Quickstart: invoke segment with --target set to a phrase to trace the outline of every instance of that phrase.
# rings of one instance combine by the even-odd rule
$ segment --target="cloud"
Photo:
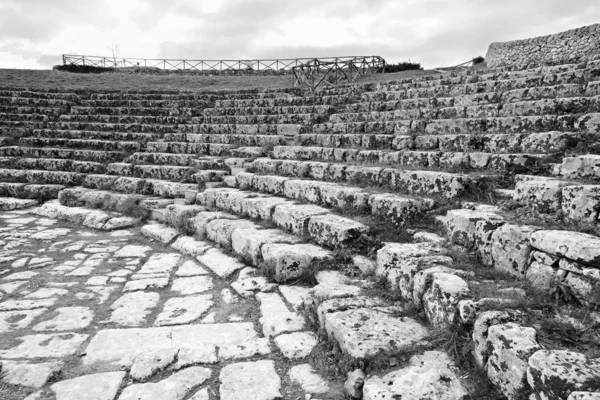
[[[600,21],[600,4],[593,0],[556,0],[484,2],[477,0],[331,0],[284,1],[280,0],[183,0],[167,2],[163,0],[107,0],[100,2],[84,2],[80,0],[4,0],[0,6],[0,53],[10,55],[11,66],[21,59],[23,68],[49,67],[59,61],[62,53],[111,55],[111,48],[119,45],[119,57],[212,59],[317,57],[355,55],[382,55],[389,63],[412,59],[430,67],[458,64],[478,55],[485,55],[489,43],[548,34],[594,23]]]

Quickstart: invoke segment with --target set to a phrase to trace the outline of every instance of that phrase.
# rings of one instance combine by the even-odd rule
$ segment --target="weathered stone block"
[[[309,244],[280,244],[276,243],[272,244],[268,243],[262,246],[262,257],[268,268],[273,268],[274,279],[279,282],[284,282],[302,276],[312,263],[317,261],[326,260],[332,257],[331,253],[317,246]]]
[[[453,274],[442,272],[431,273],[431,284],[424,294],[421,301],[428,321],[433,325],[438,326],[451,325],[457,320],[457,306],[459,302],[469,296],[469,288],[467,283],[461,278]]]
[[[540,230],[531,234],[531,244],[534,248],[556,256],[568,258],[577,262],[597,268],[600,268],[600,238],[595,236],[579,232],[552,230]]]
[[[561,350],[540,350],[532,355],[528,360],[527,380],[533,391],[539,399],[544,400],[560,399],[568,397],[570,393],[578,391],[600,391],[600,360],[586,358],[583,354]]]
[[[488,343],[491,350],[486,367],[487,374],[491,381],[500,388],[501,392],[510,399],[518,399],[523,398],[531,391],[526,378],[529,357],[541,348],[536,339],[536,329],[523,327],[513,323],[507,323],[489,327],[488,333]]]
[[[501,311],[487,311],[480,314],[473,325],[473,339],[474,345],[473,354],[476,364],[481,367],[485,366],[491,353],[489,334],[489,330],[491,326],[513,322],[519,322],[524,319],[524,315],[520,312],[512,310],[505,310]]]
[[[376,376],[368,377],[365,381],[362,393],[364,400],[402,399],[406,398],[417,399],[439,400],[462,399],[468,397],[468,392],[456,373],[457,368],[447,354],[439,351],[429,351],[411,358],[408,365],[401,369],[393,371],[381,377]]]
[[[580,186],[570,186],[562,188],[562,210],[565,216],[577,222],[584,222],[593,224],[597,223],[600,209],[600,185],[582,185]]]
[[[346,246],[350,246],[362,236],[368,234],[369,227],[351,219],[331,214],[310,216],[308,223],[308,233],[313,238],[321,245],[334,248]]]
[[[530,235],[538,229],[534,227],[509,224],[505,224],[495,230],[492,236],[492,244],[491,249],[494,267],[502,271],[507,272],[522,278],[527,270],[531,250]]]
[[[275,229],[258,229],[249,227],[235,228],[232,234],[232,247],[234,252],[246,260],[250,261],[253,265],[258,266],[262,260],[262,246],[267,243],[287,243],[289,244],[298,243],[299,239],[291,235],[287,234]]]

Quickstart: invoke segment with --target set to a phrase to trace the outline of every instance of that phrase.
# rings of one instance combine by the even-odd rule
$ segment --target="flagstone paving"
[[[306,362],[319,340],[296,309],[309,289],[303,287],[279,286],[256,275],[256,270],[230,257],[220,249],[211,248],[198,258],[176,250],[195,246],[192,240],[171,246],[149,241],[135,227],[106,233],[56,220],[29,215],[27,210],[1,212],[0,230],[0,398],[14,400],[148,399],[199,400],[339,398],[341,384],[320,376]]]

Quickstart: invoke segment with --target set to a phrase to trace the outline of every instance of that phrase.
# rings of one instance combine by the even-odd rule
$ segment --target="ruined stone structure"
[[[577,339],[585,334],[592,350],[600,317],[592,308],[600,304],[600,238],[596,236],[600,206],[600,61],[525,68],[507,67],[379,83],[337,87],[310,93],[295,89],[200,92],[116,92],[52,91],[5,88],[0,91],[0,223],[0,337],[21,338],[0,346],[5,381],[38,389],[59,399],[84,398],[84,393],[103,393],[101,399],[191,398],[252,399],[298,398],[310,393],[316,398],[341,398],[341,391],[369,400],[395,398],[462,399],[474,390],[453,357],[457,351],[431,336],[435,332],[468,332],[470,360],[484,370],[497,391],[510,399],[599,399],[600,361]],[[310,363],[312,351],[340,366],[347,382],[325,376]],[[560,326],[570,333],[569,342],[551,341],[546,328]],[[45,383],[60,369],[67,378]]]
[[[519,64],[535,63],[552,64],[582,62],[600,58],[600,23],[588,26],[582,27],[551,35],[506,42],[497,42],[490,44],[486,57],[488,67],[495,67]]]

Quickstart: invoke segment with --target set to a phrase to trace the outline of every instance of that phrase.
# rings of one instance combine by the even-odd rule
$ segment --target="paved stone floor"
[[[270,399],[341,398],[340,385],[318,376],[308,363],[308,356],[317,344],[317,337],[309,331],[305,319],[294,311],[307,289],[272,285],[254,276],[255,270],[243,267],[225,278],[215,262],[204,265],[197,260],[144,238],[137,229],[100,232],[51,219],[34,216],[25,211],[0,212],[0,399],[110,400],[173,399]]]

